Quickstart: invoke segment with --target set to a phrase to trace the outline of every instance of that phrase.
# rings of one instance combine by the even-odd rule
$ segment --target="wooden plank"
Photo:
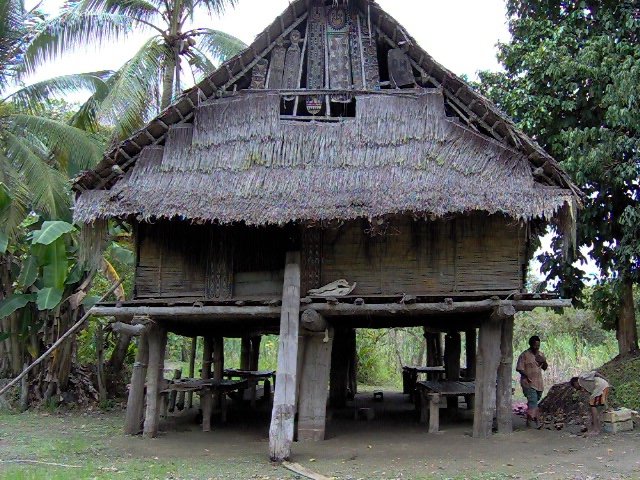
[[[139,337],[138,342],[138,347],[132,373],[125,417],[125,425],[124,430],[126,435],[137,435],[140,431],[144,417],[144,402],[145,380],[147,373],[147,366],[149,358],[149,346],[147,333],[143,332]]]
[[[320,441],[325,439],[326,410],[333,338],[333,329],[329,329],[327,337],[324,333],[309,334],[304,336],[305,346],[301,372],[299,405],[298,412],[298,441]]]
[[[270,430],[270,457],[272,461],[282,461],[290,458],[294,432],[294,420],[296,405],[296,376],[298,341],[300,309],[300,252],[288,252],[286,258],[282,302],[280,333],[278,356],[277,378]]]
[[[508,316],[502,320],[501,333],[501,344],[500,342],[501,356],[498,370],[497,389],[496,393],[497,399],[497,418],[498,432],[509,434],[513,432],[512,380],[513,356],[513,338],[514,320],[513,316]]]

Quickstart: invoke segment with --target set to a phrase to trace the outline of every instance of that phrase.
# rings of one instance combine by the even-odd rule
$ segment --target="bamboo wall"
[[[341,277],[359,284],[355,293],[364,295],[408,293],[413,294],[434,294],[452,292],[497,291],[518,290],[522,288],[525,259],[526,229],[522,224],[508,222],[505,217],[499,215],[489,216],[479,214],[448,220],[426,221],[413,221],[408,217],[399,217],[385,225],[379,226],[380,234],[372,236],[361,233],[370,226],[357,221],[324,233],[321,276],[323,285]]]
[[[265,228],[201,226],[172,222],[139,225],[137,234],[138,258],[136,273],[136,298],[179,298],[183,297],[208,299],[251,298],[278,298],[282,290],[284,260],[287,249],[302,249],[302,292],[342,278],[359,283],[354,295],[423,294],[512,291],[522,289],[526,259],[526,227],[499,215],[490,216],[475,214],[448,220],[415,221],[407,217],[397,217],[385,224],[372,226],[365,220],[349,222],[339,227],[324,230],[295,227]]]

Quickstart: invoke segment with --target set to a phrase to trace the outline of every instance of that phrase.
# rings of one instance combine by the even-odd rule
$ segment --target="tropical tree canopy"
[[[535,138],[562,163],[585,192],[585,207],[580,214],[578,235],[581,244],[589,248],[608,287],[591,298],[609,304],[606,309],[601,305],[596,310],[616,316],[608,321],[617,327],[620,348],[623,353],[637,348],[637,332],[633,306],[632,288],[640,279],[640,206],[638,199],[640,184],[640,12],[635,1],[573,0],[509,0],[507,4],[510,20],[511,42],[499,46],[499,58],[506,72],[481,74],[481,87],[485,93],[516,119],[524,130]],[[543,267],[550,277],[559,277],[562,294],[573,296],[579,292],[583,284],[583,272],[561,260],[557,254],[543,257]]]
[[[76,48],[89,44],[103,44],[126,38],[133,29],[148,32],[151,36],[123,67],[104,80],[104,88],[99,88],[74,118],[74,125],[95,131],[100,120],[113,127],[115,140],[125,138],[164,108],[183,90],[185,74],[189,74],[192,80],[197,80],[214,69],[215,63],[234,55],[246,47],[244,43],[228,34],[208,28],[188,28],[197,11],[219,14],[228,6],[235,4],[235,0],[84,0],[66,4],[58,15],[43,24],[25,52],[24,60],[26,71],[33,71],[43,63]]]

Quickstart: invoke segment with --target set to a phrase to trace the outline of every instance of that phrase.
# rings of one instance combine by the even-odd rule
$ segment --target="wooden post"
[[[160,413],[160,392],[163,381],[162,373],[164,368],[164,350],[166,346],[167,331],[157,324],[151,323],[148,334],[149,350],[149,357],[147,375],[147,383],[146,408],[143,433],[145,437],[155,438],[158,432]]]
[[[429,408],[429,433],[438,433],[439,429],[439,416],[440,394],[438,393],[427,393]]]
[[[349,346],[349,332],[345,329],[336,329],[335,332],[332,352],[330,374],[330,406],[333,408],[341,408],[346,405],[349,376],[350,351]]]
[[[259,360],[261,340],[261,336],[251,337],[251,353],[250,370],[255,371],[259,371]]]
[[[465,331],[465,338],[466,362],[467,379],[471,380],[476,378],[476,363],[477,341],[477,337],[476,328]]]
[[[461,336],[459,332],[448,332],[445,337],[445,375],[447,381],[458,381],[460,377]],[[449,395],[447,398],[447,405],[448,413],[454,416],[457,414],[458,402],[458,397]]]
[[[300,252],[288,252],[286,258],[282,300],[279,343],[277,373],[277,377],[270,429],[270,457],[272,461],[282,461],[290,458],[294,432],[294,421],[296,406],[296,390],[297,386],[296,377],[299,324],[300,320]]]
[[[514,316],[507,316],[502,320],[501,333],[501,357],[498,371],[497,388],[497,417],[498,433],[513,433],[513,415],[512,392],[513,345]]]
[[[240,368],[242,370],[250,370],[251,356],[251,342],[249,336],[244,336],[241,340]]]
[[[168,403],[168,411],[172,413],[173,412],[175,411],[177,401],[177,397],[178,393],[175,389],[170,392]],[[179,380],[182,376],[182,370],[180,369],[175,369],[173,379],[175,380]]]
[[[213,337],[213,379],[220,382],[223,378],[224,372],[224,338],[220,336]],[[222,406],[222,397],[224,393],[215,395],[213,403],[217,409]]]
[[[325,439],[327,397],[334,331],[329,326],[327,332],[313,332],[305,329],[301,329],[304,336],[305,345],[300,376],[299,404],[298,413],[298,441],[320,441]]]
[[[357,354],[356,329],[350,329],[348,337],[348,353],[349,351],[348,364],[347,393],[349,399],[353,399],[357,393]]]
[[[189,369],[188,378],[194,378],[195,372],[195,360],[197,352],[197,336],[192,338],[189,365]],[[187,408],[190,409],[193,407],[193,392],[188,392],[187,397]]]
[[[211,429],[211,418],[213,405],[213,401],[210,389],[203,389],[201,392],[201,407],[203,420],[202,423],[203,432],[209,432]],[[213,347],[213,339],[207,335],[204,339],[201,378],[205,380],[211,378],[211,362]]]
[[[491,316],[482,322],[480,329],[477,357],[475,391],[473,438],[486,438],[491,436],[493,420],[496,410],[497,371],[500,361],[501,352],[500,347],[502,331],[502,320],[509,309],[516,313],[512,306],[497,308]]]
[[[146,332],[140,335],[138,342],[138,347],[132,373],[125,417],[125,434],[130,435],[137,435],[140,431],[142,425],[144,410],[145,380],[147,373],[147,365],[149,358],[149,351],[148,336]]]

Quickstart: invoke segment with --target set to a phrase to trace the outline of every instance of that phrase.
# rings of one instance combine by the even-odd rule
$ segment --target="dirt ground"
[[[582,479],[640,479],[640,431],[590,438],[581,437],[566,431],[528,430],[520,417],[514,417],[515,433],[507,436],[495,435],[487,440],[471,439],[470,412],[461,412],[467,418],[453,422],[441,418],[443,432],[428,435],[426,426],[417,423],[411,403],[403,395],[385,392],[384,403],[371,403],[371,392],[358,396],[357,407],[367,406],[375,408],[377,417],[373,421],[353,420],[353,407],[334,413],[329,423],[326,442],[317,443],[294,443],[292,460],[311,470],[339,480],[374,479]],[[53,414],[31,413],[19,415],[0,414],[0,478],[17,479],[37,478],[216,479],[284,479],[299,478],[282,467],[268,462],[268,409],[264,406],[258,413],[236,408],[230,412],[228,424],[214,424],[212,432],[203,433],[195,421],[193,412],[181,414],[164,423],[162,436],[153,440],[122,436],[123,412]],[[17,462],[24,460],[60,463],[67,466],[40,465]]]

